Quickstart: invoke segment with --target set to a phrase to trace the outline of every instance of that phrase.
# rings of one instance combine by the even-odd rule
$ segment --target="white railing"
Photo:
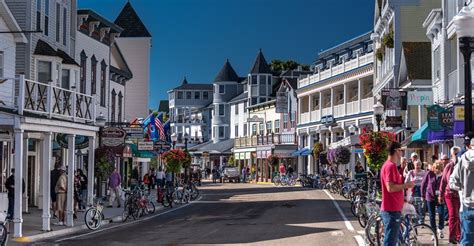
[[[321,117],[323,116],[332,115],[331,107],[326,107],[328,108],[324,108],[322,109],[322,113]]]
[[[346,114],[349,115],[355,114],[359,112],[358,105],[359,105],[358,103],[359,101],[357,100],[355,101],[349,102],[347,103]]]
[[[361,110],[362,112],[366,112],[373,111],[373,104],[374,106],[373,100],[375,99],[371,98],[366,98],[361,100]]]
[[[298,89],[309,85],[337,75],[354,69],[360,67],[364,66],[373,62],[374,57],[372,52],[353,59],[336,66],[332,67],[331,69],[327,69],[320,72],[299,80],[298,85]]]
[[[59,118],[74,121],[85,121],[95,123],[96,107],[94,97],[84,94],[54,86],[49,83],[45,83],[24,79],[24,75],[21,75],[18,83],[19,89],[19,94],[17,100],[18,113],[22,116],[24,112],[41,115],[45,115],[49,118]]]
[[[300,117],[300,124],[305,124],[310,122],[310,113],[308,112],[304,113],[302,113]]]
[[[320,111],[318,110],[314,110],[316,111],[311,111],[311,122],[315,122],[320,120]]]
[[[345,104],[338,104],[340,105],[335,105],[334,108],[334,117],[339,117],[344,116],[344,108]]]

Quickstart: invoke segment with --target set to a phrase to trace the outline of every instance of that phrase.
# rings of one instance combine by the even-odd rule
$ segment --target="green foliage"
[[[105,179],[106,179],[110,176],[113,171],[115,167],[114,165],[115,163],[115,155],[112,150],[104,147],[103,147],[96,149],[95,156],[95,161],[96,159],[95,167],[95,175],[100,178]]]
[[[394,32],[392,28],[391,28],[389,32],[385,34],[382,38],[382,44],[385,46],[389,48],[393,48],[394,46]]]
[[[234,157],[232,154],[228,160],[228,162],[227,162],[229,166],[234,166],[235,162]]]
[[[376,52],[376,58],[380,61],[382,61],[385,54],[385,50],[384,47],[381,47],[377,49]]]
[[[272,70],[275,71],[281,71],[292,70],[296,69],[301,65],[304,71],[309,71],[309,65],[306,65],[300,64],[297,62],[293,60],[288,60],[284,61],[277,59],[274,60],[273,59],[270,65]]]

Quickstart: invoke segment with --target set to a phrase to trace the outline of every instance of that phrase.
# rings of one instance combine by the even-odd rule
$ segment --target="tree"
[[[275,71],[281,71],[292,70],[296,69],[301,65],[304,71],[309,71],[309,65],[306,65],[300,64],[297,62],[293,60],[289,60],[283,61],[284,60],[275,59],[274,61],[273,59],[270,65],[272,70]]]

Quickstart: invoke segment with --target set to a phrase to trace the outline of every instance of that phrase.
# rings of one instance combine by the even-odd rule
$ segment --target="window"
[[[264,75],[260,75],[260,79],[259,83],[260,81],[260,86],[267,84],[266,83],[266,76]]]
[[[440,50],[438,46],[434,51],[433,55],[434,63],[433,73],[434,73],[433,77],[437,80],[436,81],[440,79],[440,64],[441,60],[440,55]]]
[[[41,5],[42,1],[41,0],[37,0],[36,17],[36,30],[41,30]]]
[[[188,91],[186,93],[186,99],[189,99],[187,100],[192,99],[192,92]]]
[[[42,61],[38,61],[38,76],[37,78],[39,82],[43,82],[44,83],[52,81],[52,63],[50,62]]]
[[[198,91],[196,92],[195,93],[195,99],[200,99],[200,92]]]
[[[259,134],[262,135],[264,134],[264,124],[263,123],[259,123]]]
[[[214,139],[216,136],[217,127],[213,127],[214,131],[213,129],[212,133]]]
[[[272,80],[272,76],[268,76],[267,79],[267,84],[271,86]]]
[[[225,85],[219,85],[219,92],[220,94],[224,94],[225,92]]]
[[[119,92],[118,97],[118,114],[117,121],[121,122],[122,120],[122,113],[123,97],[122,92]]]
[[[270,134],[272,133],[272,123],[271,121],[267,121],[266,124],[266,130],[267,132],[265,133]]]
[[[61,84],[62,88],[69,90],[70,88],[70,70],[64,69],[62,69],[62,80]]]
[[[235,104],[234,109],[235,107],[234,111],[235,109],[235,115],[238,115],[239,111],[238,107],[239,109],[239,104]]]
[[[85,93],[86,89],[86,73],[87,57],[84,51],[82,51],[81,54],[81,59],[80,76],[80,93]]]
[[[348,57],[348,54],[343,54],[345,55],[341,55],[339,58],[339,62],[342,63],[346,61]]]
[[[219,131],[219,139],[221,139],[225,138],[225,128],[224,126],[220,126],[218,127]]]
[[[92,95],[96,94],[96,90],[97,84],[96,85],[97,71],[97,61],[95,57],[96,56],[92,56],[91,61],[91,93]]]
[[[256,124],[252,124],[252,136],[258,135],[257,134],[257,125]]]
[[[225,116],[225,105],[223,104],[219,104],[219,116]]]
[[[59,3],[56,3],[56,42],[60,43],[60,35],[61,25],[60,27],[61,21],[61,7]]]
[[[239,136],[239,132],[238,125],[235,125],[235,137],[238,137]]]
[[[291,126],[292,128],[296,127],[296,112],[291,112],[291,120],[290,118],[291,122]]]
[[[110,121],[113,122],[115,122],[115,116],[116,100],[116,94],[115,90],[112,90],[111,97],[111,117]]]
[[[67,26],[68,28],[67,21],[67,9],[65,8],[63,8],[63,34],[62,32],[63,38],[63,45],[67,46]]]
[[[106,70],[107,64],[106,66],[105,60],[102,60],[101,65],[101,79],[100,90],[101,96],[100,98],[101,106],[105,106],[106,98]]]
[[[253,105],[254,105],[258,103],[258,98],[256,97],[252,97],[252,102],[251,100],[252,104]]]
[[[280,131],[280,120],[275,120],[275,133],[279,133]]]
[[[178,91],[177,94],[177,99],[183,99],[183,92],[182,91]]]
[[[49,6],[50,8],[49,3],[51,1],[47,0],[45,2],[44,25],[44,33],[47,37],[49,34]]]
[[[204,100],[208,100],[209,96],[209,95],[208,91],[204,91],[203,94],[203,98]]]
[[[257,80],[257,76],[256,75],[252,75],[254,76],[251,76],[251,84],[253,85],[257,85],[258,84]]]
[[[288,128],[288,114],[286,113],[284,114],[283,115],[283,128],[286,129]]]
[[[247,136],[247,124],[245,123],[243,127],[243,136]]]
[[[243,90],[244,92],[248,91],[248,87],[247,84],[244,84],[243,86]]]
[[[319,97],[318,95],[314,95],[313,97],[312,95],[313,105],[313,106],[311,110],[313,111],[319,109]]]
[[[4,76],[4,55],[3,51],[0,51],[0,78],[3,78]]]

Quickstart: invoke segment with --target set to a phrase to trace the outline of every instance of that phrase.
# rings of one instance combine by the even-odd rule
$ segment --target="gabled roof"
[[[79,9],[77,12],[78,15],[88,15],[90,20],[99,21],[103,26],[108,27],[110,28],[111,32],[119,33],[123,31],[123,29],[119,26],[111,22],[110,21],[94,11],[95,10],[87,9]]]
[[[151,35],[142,21],[132,6],[130,2],[127,2],[115,21],[114,23],[124,29],[119,36],[123,37],[151,37]]]
[[[231,65],[228,59],[227,59],[225,63],[218,74],[214,80],[214,82],[219,82],[226,81],[233,82],[233,81],[237,82],[241,79],[239,77]]]
[[[65,64],[75,65],[79,66],[73,58],[63,51],[58,49],[57,51],[47,43],[43,40],[39,39],[35,48],[34,55],[48,56],[52,56],[61,58],[63,60],[62,63]]]
[[[265,58],[263,54],[261,49],[260,49],[255,61],[255,62],[250,72],[250,74],[257,74],[261,73],[266,74],[272,74],[272,71]]]
[[[431,42],[403,42],[402,45],[406,64],[408,79],[413,80],[418,79],[431,80]]]
[[[15,42],[20,43],[26,43],[28,42],[26,37],[24,33],[20,32],[22,31],[16,20],[4,0],[0,0],[0,15],[1,17],[5,22],[9,30],[9,31],[16,32],[11,34],[15,37],[14,38]]]
[[[57,55],[58,56],[63,59],[62,64],[76,65],[79,66],[79,65],[75,60],[62,50],[58,49],[56,53]]]
[[[230,100],[229,103],[232,103],[244,100],[246,100],[248,96],[248,92],[244,92],[240,94]]]

